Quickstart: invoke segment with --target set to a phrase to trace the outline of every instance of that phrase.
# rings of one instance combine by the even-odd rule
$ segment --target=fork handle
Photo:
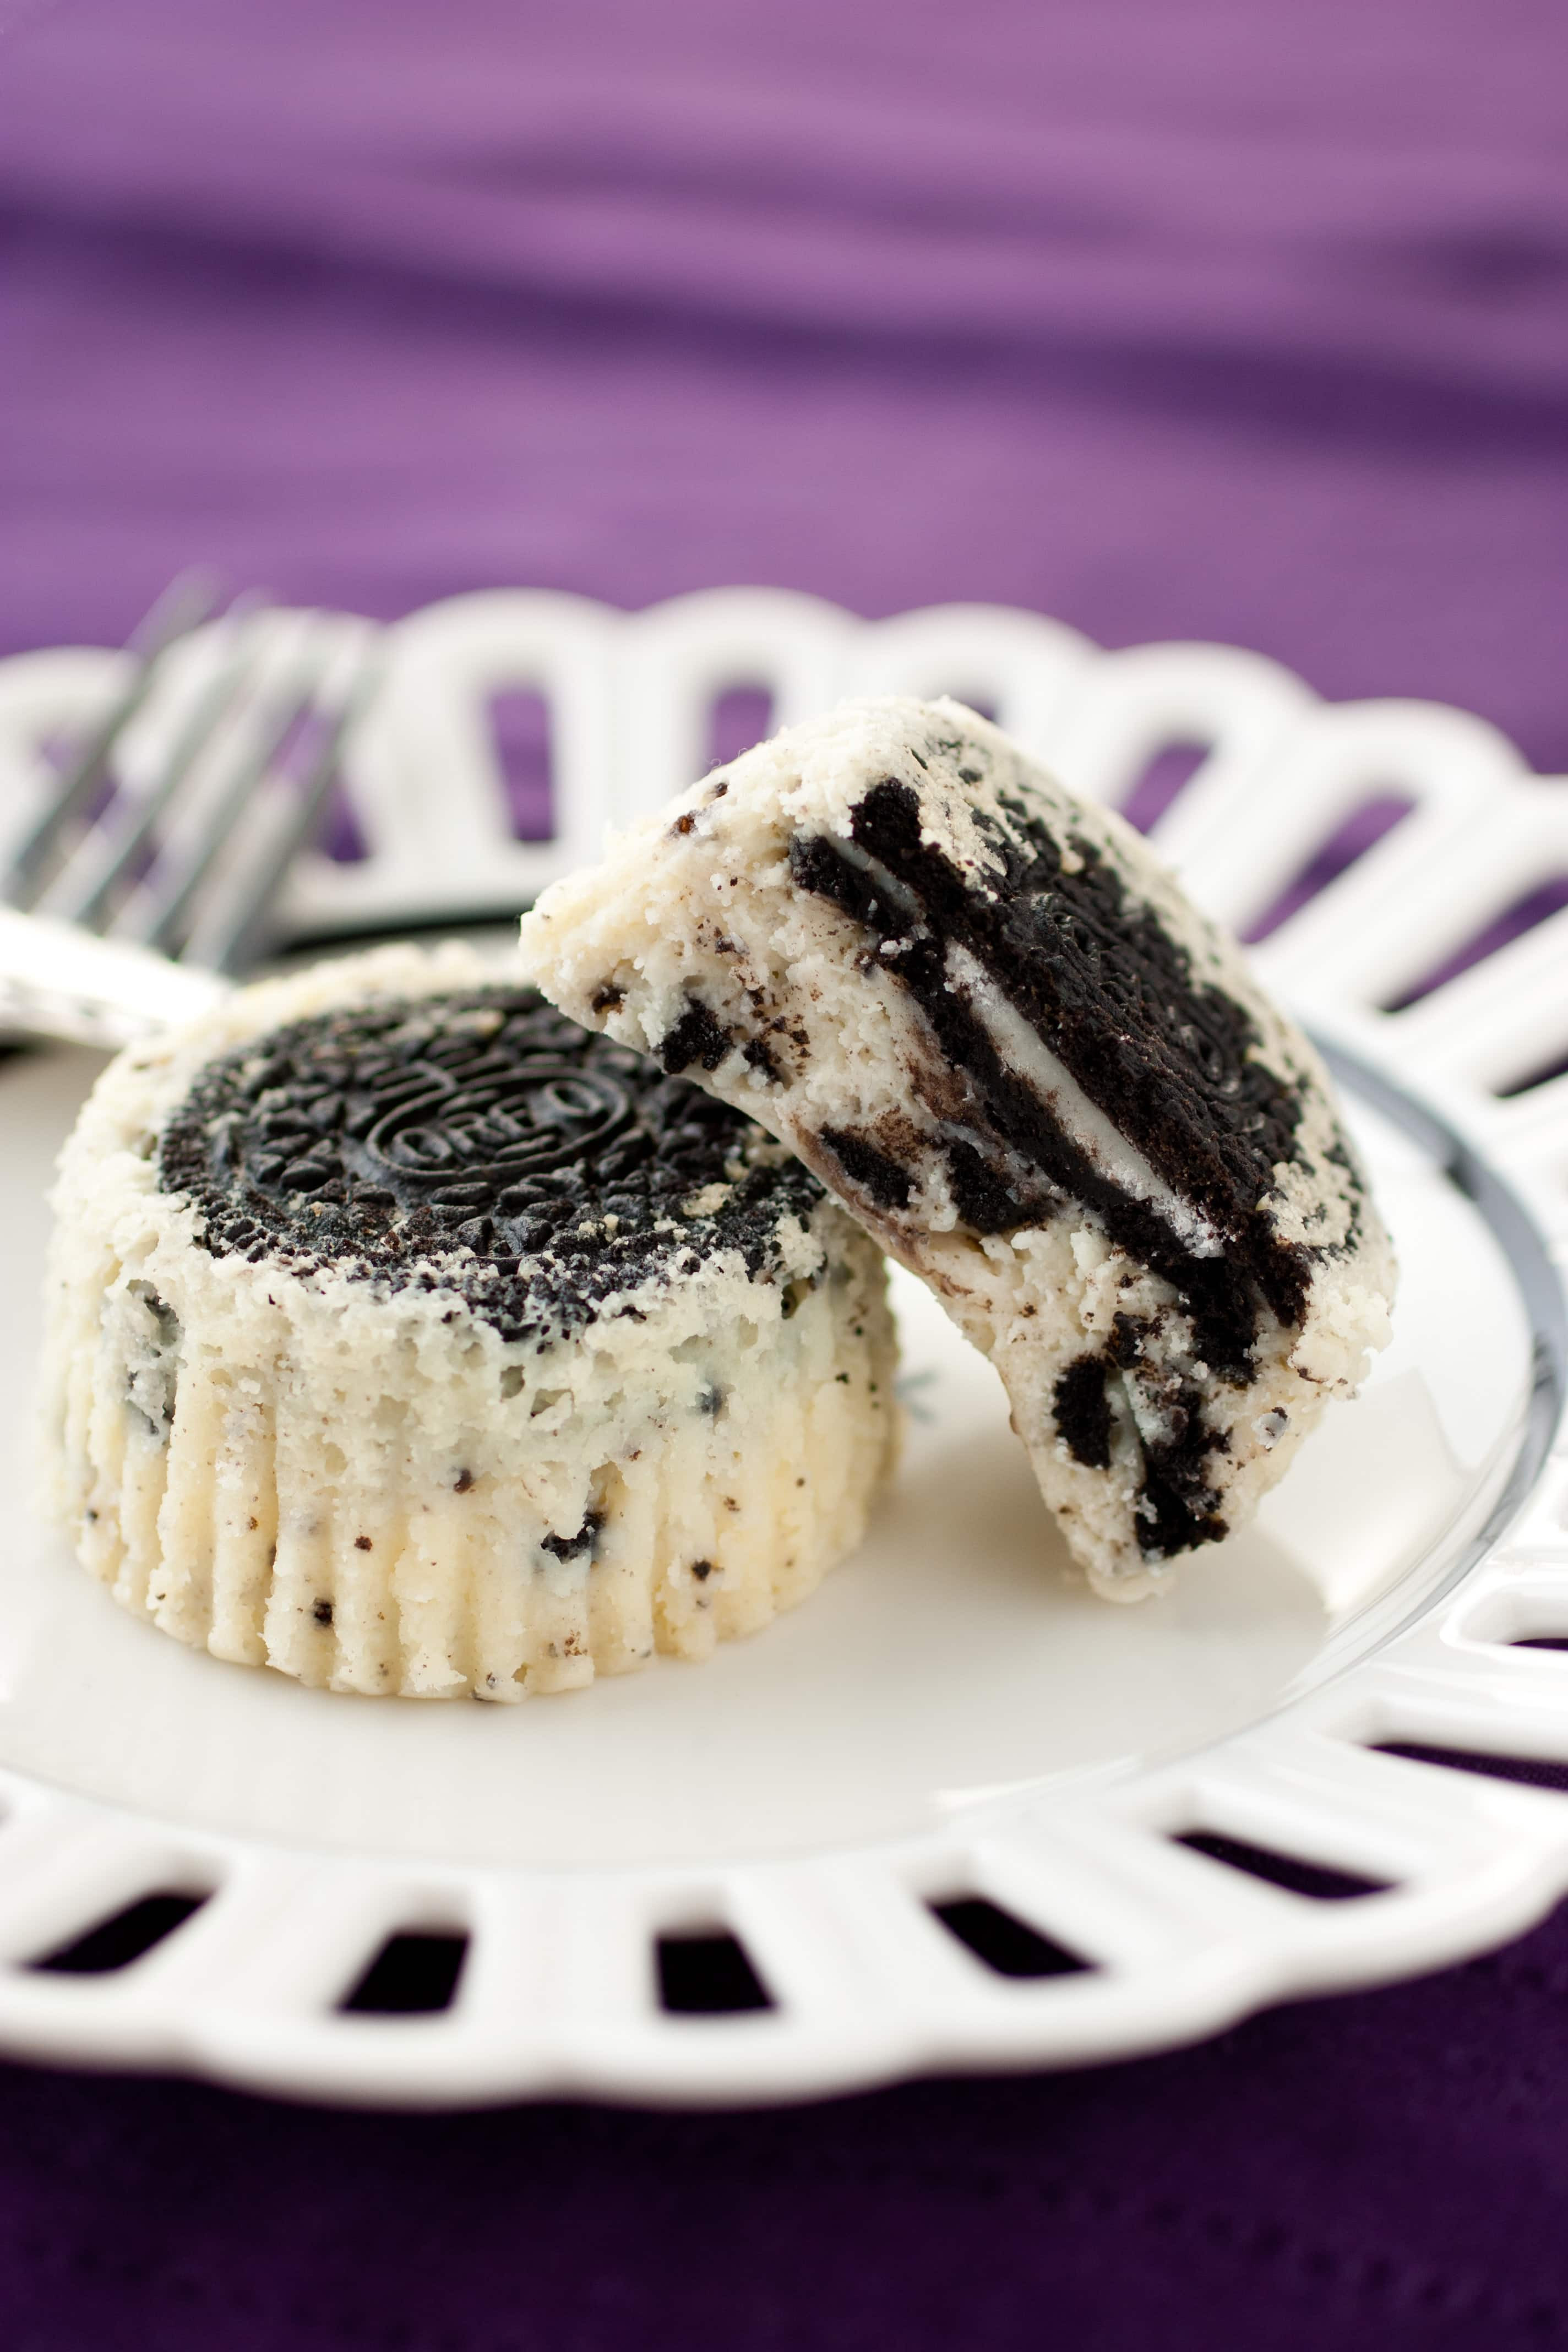
[[[211,972],[185,966],[131,943],[101,939],[63,920],[0,908],[0,1031],[117,1047],[211,1010],[228,992],[230,984]]]

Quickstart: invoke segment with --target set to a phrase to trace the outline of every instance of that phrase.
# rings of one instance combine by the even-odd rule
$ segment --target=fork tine
[[[6,873],[0,879],[0,900],[26,909],[35,904],[40,895],[41,878],[67,827],[81,813],[101,783],[121,732],[144,702],[162,654],[211,614],[218,599],[216,584],[207,574],[190,572],[180,575],[162,595],[134,632],[128,646],[138,665],[129,683],[86,739],[48,803],[13,854]]]
[[[95,929],[105,929],[112,898],[200,757],[242,695],[247,673],[253,666],[254,624],[263,617],[258,598],[248,594],[236,601],[218,625],[232,641],[230,650],[199,693],[188,718],[153,788],[135,800],[119,803],[37,899],[37,909]]]
[[[312,615],[304,615],[286,676],[285,688],[268,697],[259,734],[243,746],[207,794],[184,842],[173,844],[168,873],[157,866],[112,926],[113,933],[172,954],[178,952],[187,915],[205,879],[297,721],[311,708],[316,686],[312,643]]]
[[[316,834],[337,770],[344,740],[374,696],[383,672],[373,635],[368,639],[354,652],[350,676],[337,709],[291,806],[258,857],[245,867],[242,887],[235,893],[217,892],[192,929],[186,950],[187,959],[229,975],[242,973],[258,958],[268,914],[297,851]]]

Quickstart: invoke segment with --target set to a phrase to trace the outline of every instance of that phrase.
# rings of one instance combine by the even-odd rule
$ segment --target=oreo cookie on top
[[[772,1128],[889,1249],[921,1274],[1004,1374],[1017,1427],[1072,1549],[1102,1592],[1131,1599],[1157,1586],[1175,1557],[1240,1525],[1331,1395],[1350,1392],[1386,1335],[1394,1263],[1316,1053],[1254,982],[1236,944],[1195,910],[1145,844],[1116,817],[1068,793],[994,728],[956,704],[889,700],[852,704],[757,748],[617,843],[604,868],[554,886],[522,925],[528,971],[563,1009],[652,1053]]]
[[[733,1252],[757,1279],[776,1261],[781,1221],[810,1222],[823,1190],[802,1166],[770,1147],[752,1121],[636,1053],[581,1028],[528,988],[492,986],[351,1004],[287,1024],[206,1065],[161,1133],[160,1184],[200,1205],[206,1250],[309,1273],[334,1266],[376,1276],[392,1288],[454,1291],[506,1340],[548,1343],[620,1307],[628,1290],[679,1279],[718,1253]]]
[[[891,1448],[891,1336],[878,1253],[807,1171],[752,1122],[642,1055],[586,1031],[462,950],[386,951],[243,992],[191,1032],[121,1056],[101,1081],[65,1155],[58,1200],[50,1370],[58,1502],[86,1560],[127,1601],[188,1642],[342,1689],[505,1699],[640,1664],[658,1648],[693,1657],[804,1595],[858,1537]]]

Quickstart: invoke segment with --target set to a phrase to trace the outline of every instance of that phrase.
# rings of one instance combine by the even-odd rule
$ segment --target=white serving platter
[[[499,910],[702,761],[714,698],[760,688],[784,718],[851,688],[951,688],[984,702],[1086,789],[1120,800],[1167,744],[1207,747],[1157,833],[1198,898],[1247,927],[1360,802],[1399,793],[1405,819],[1267,940],[1259,960],[1327,1038],[1405,1267],[1395,1339],[1357,1404],[1333,1410],[1251,1529],[1187,1565],[1174,1597],[1137,1610],[1108,1608],[1069,1580],[991,1375],[912,1282],[897,1283],[910,1424],[904,1465],[864,1549],[798,1613],[717,1655],[508,1710],[331,1696],[187,1652],[118,1609],[33,1514],[31,1408],[47,1167],[97,1063],[75,1048],[15,1059],[0,1077],[0,2048],[68,2063],[175,2067],[305,2097],[453,2105],[566,2092],[673,2102],[800,2098],[928,2069],[1085,2063],[1198,2036],[1263,2001],[1433,1967],[1521,1928],[1568,1887],[1568,1797],[1383,1750],[1394,1746],[1568,1761],[1568,1656],[1520,1644],[1568,1634],[1568,1463],[1558,1431],[1566,1363],[1561,1267],[1568,1246],[1568,1077],[1524,1083],[1568,1053],[1568,916],[1558,915],[1398,1013],[1382,1013],[1496,912],[1568,865],[1568,793],[1526,776],[1503,740],[1464,715],[1405,702],[1328,709],[1273,666],[1221,647],[1155,647],[1107,656],[1032,615],[957,608],[870,625],[798,598],[731,591],[632,616],[527,594],[458,600],[393,631],[394,689],[350,776],[368,858],[302,871],[290,918],[300,932]],[[110,690],[119,657],[79,651],[0,665],[0,787],[25,797],[37,741]],[[521,684],[549,702],[558,838],[514,844],[485,720],[489,698]],[[391,1937],[463,1964],[446,2005],[406,2014],[342,2006]],[[86,1973],[37,1966],[104,1922],[165,1895],[201,1906],[131,1963]],[[1257,1874],[1271,1855],[1310,1866],[1294,1891]],[[771,2006],[704,2010],[731,1984]]]

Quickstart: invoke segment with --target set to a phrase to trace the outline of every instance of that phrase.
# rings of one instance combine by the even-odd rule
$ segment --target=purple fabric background
[[[1260,646],[1333,696],[1405,692],[1452,699],[1500,721],[1543,769],[1568,766],[1562,627],[1568,561],[1568,35],[1554,0],[0,0],[0,648],[121,637],[173,571],[199,557],[278,593],[388,614],[480,583],[558,584],[633,605],[692,585],[780,581],[879,614],[944,597],[997,598],[1062,615],[1110,643],[1198,635]],[[1568,1925],[1552,1920],[1510,1953],[1415,1986],[1258,2019],[1205,2050],[1071,2079],[918,2086],[797,2114],[701,2120],[552,2110],[451,2119],[322,2116],[195,2088],[0,2070],[0,2329],[13,2352],[347,2346],[456,2352],[714,2345],[1460,2347],[1550,2344],[1568,2336]]]

